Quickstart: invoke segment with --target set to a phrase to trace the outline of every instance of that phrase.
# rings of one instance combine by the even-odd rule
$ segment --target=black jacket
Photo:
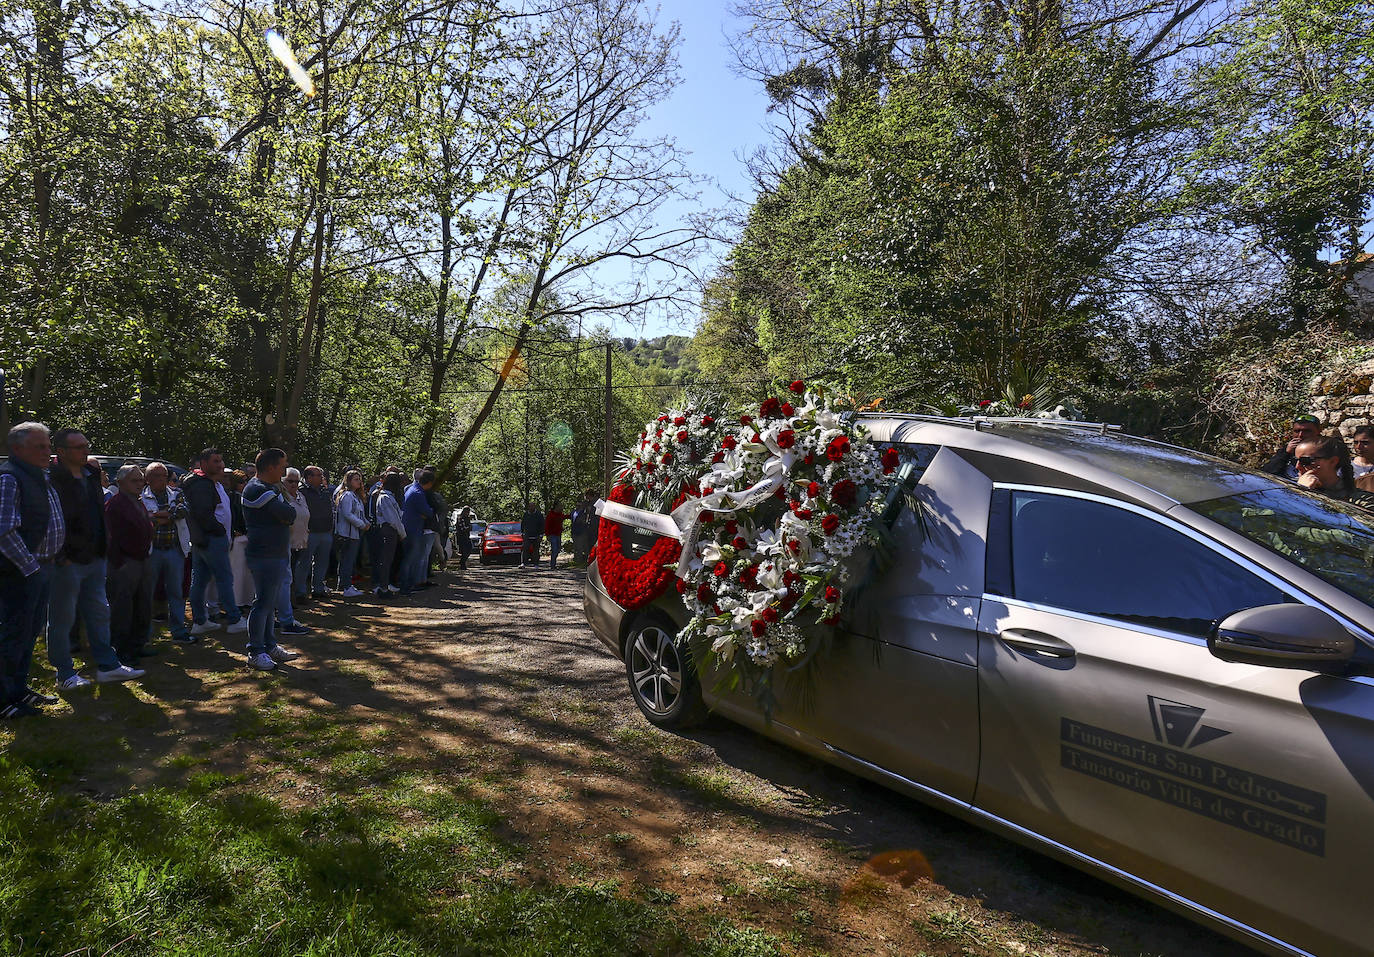
[[[203,546],[210,538],[228,538],[228,530],[216,519],[215,512],[219,504],[219,494],[215,480],[192,472],[183,482],[182,493],[188,509],[187,522],[192,545]]]
[[[299,487],[309,509],[308,531],[312,533],[332,533],[334,529],[333,501],[328,487],[322,486],[318,489],[306,483]]]
[[[87,564],[107,555],[107,535],[104,517],[105,500],[97,466],[84,465],[86,480],[84,485],[75,478],[66,466],[56,463],[49,467],[49,476],[61,503],[67,531],[63,547],[58,554],[58,559],[77,564]]]

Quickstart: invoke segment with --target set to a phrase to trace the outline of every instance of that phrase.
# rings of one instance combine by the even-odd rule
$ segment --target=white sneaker
[[[220,623],[207,620],[206,622],[198,624],[193,624],[189,632],[192,635],[199,636],[217,630],[221,627]]]
[[[264,652],[249,656],[248,661],[249,665],[253,668],[260,671],[268,671],[276,669],[276,663],[270,655]]]
[[[96,681],[100,683],[120,682],[127,681],[143,677],[146,673],[143,669],[133,668],[126,665],[121,665],[116,668],[108,670],[96,670]]]
[[[386,591],[387,589],[388,594],[394,595],[400,593],[400,588],[395,585],[388,585]]]
[[[364,593],[355,587],[351,586],[339,593],[342,597],[349,598],[361,597]]]
[[[226,633],[231,634],[245,633],[248,629],[248,622],[246,618],[241,618],[237,621],[227,626]]]
[[[59,690],[66,691],[74,690],[92,685],[91,681],[78,674],[74,674],[69,677],[59,682],[57,686]]]
[[[299,658],[300,654],[289,650],[279,645],[269,649],[268,654],[275,662],[283,663],[292,661]]]

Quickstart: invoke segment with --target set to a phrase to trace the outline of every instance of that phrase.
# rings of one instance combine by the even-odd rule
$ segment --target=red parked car
[[[487,525],[480,538],[479,556],[482,564],[488,564],[505,560],[519,562],[523,545],[523,538],[520,522],[494,522]]]

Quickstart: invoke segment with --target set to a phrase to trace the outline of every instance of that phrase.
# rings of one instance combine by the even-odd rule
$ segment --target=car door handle
[[[1016,649],[1055,658],[1070,658],[1076,655],[1075,649],[1064,640],[1041,632],[1019,629],[1008,629],[1000,632],[999,636],[1003,642]]]

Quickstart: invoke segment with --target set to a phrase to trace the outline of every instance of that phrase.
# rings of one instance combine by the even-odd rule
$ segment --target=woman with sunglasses
[[[1305,441],[1296,446],[1294,457],[1299,485],[1327,496],[1367,508],[1374,508],[1374,494],[1356,487],[1353,467],[1348,450],[1343,440],[1335,436],[1327,436]]]

